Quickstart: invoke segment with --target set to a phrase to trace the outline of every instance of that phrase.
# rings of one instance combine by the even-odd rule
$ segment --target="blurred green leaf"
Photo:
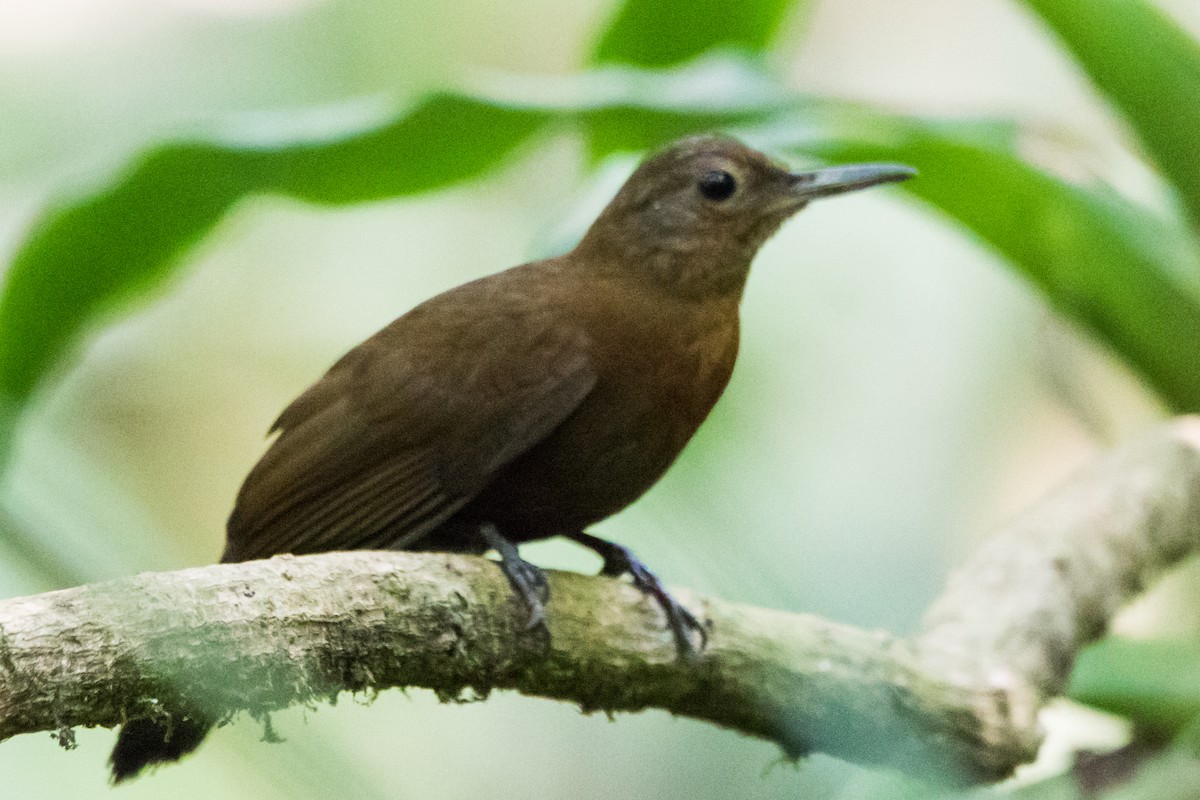
[[[427,191],[478,175],[536,133],[549,116],[541,111],[510,107],[470,97],[437,94],[383,127],[324,142],[289,142],[271,146],[244,146],[189,142],[163,145],[149,152],[110,186],[89,197],[48,211],[36,224],[14,257],[0,304],[0,394],[11,417],[86,325],[117,303],[158,284],[171,270],[180,255],[213,227],[233,204],[250,193],[279,193],[318,203],[343,204]]]
[[[1159,392],[1169,405],[1180,411],[1200,410],[1200,361],[1195,355],[1200,343],[1200,294],[1193,276],[1200,275],[1200,253],[1186,231],[1113,193],[1074,185],[1041,171],[1008,152],[916,120],[880,116],[873,134],[865,123],[824,141],[806,141],[809,151],[833,161],[890,160],[906,162],[921,171],[919,177],[902,185],[904,190],[934,206],[987,242],[1037,285],[1053,306],[1114,349]]]
[[[641,153],[653,151],[680,137],[693,133],[761,123],[785,110],[807,105],[809,100],[790,92],[746,60],[736,57],[709,56],[673,70],[645,70],[630,68],[604,68],[592,73],[612,84],[601,94],[608,102],[587,104],[580,120],[591,158],[596,161],[618,152]]]
[[[1078,701],[1130,719],[1145,729],[1169,734],[1181,730],[1200,715],[1200,642],[1184,640],[1158,640],[1144,641],[1109,637],[1086,648],[1078,658],[1067,690],[1068,696]]]
[[[694,0],[686,3],[675,0],[626,0],[612,19],[592,54],[591,63],[618,63],[649,67],[673,66],[693,59],[713,49],[730,49],[759,54],[768,46],[795,0]]]
[[[689,133],[756,124],[813,101],[786,89],[751,60],[731,53],[716,53],[672,69],[650,70],[627,66],[607,66],[566,78],[532,78],[528,76],[502,76],[487,85],[488,96],[501,95],[517,106],[539,108],[577,125],[585,137],[593,162],[615,153],[643,153]]]
[[[753,121],[753,114],[742,112],[669,111],[626,106],[593,110],[582,117],[587,138],[590,157],[594,162],[618,152],[635,153],[651,152],[680,137],[700,131],[716,130]]]
[[[1197,133],[1200,129],[1200,45],[1161,11],[1144,0],[1026,0],[1064,42],[1079,64],[1126,117],[1165,176],[1176,187],[1194,228],[1200,231],[1200,148],[1197,144]]]

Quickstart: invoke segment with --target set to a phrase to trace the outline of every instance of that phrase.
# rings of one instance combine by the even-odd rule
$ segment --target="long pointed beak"
[[[789,181],[793,196],[804,201],[858,190],[881,184],[906,180],[918,174],[916,169],[902,164],[883,163],[879,164],[862,164],[832,167],[809,172],[790,174]]]

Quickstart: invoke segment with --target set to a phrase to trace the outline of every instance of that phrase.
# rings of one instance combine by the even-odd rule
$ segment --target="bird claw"
[[[547,619],[545,613],[545,604],[549,601],[550,593],[549,583],[543,570],[520,557],[517,547],[501,535],[494,525],[487,524],[481,527],[481,532],[489,547],[497,551],[501,559],[499,565],[514,591],[524,603],[528,615],[524,628],[526,632],[540,630],[548,636]]]
[[[514,562],[501,561],[501,567],[516,591],[525,603],[528,613],[525,630],[530,631],[540,627],[545,628],[547,624],[544,605],[549,601],[549,586],[544,571],[527,561],[520,559]]]
[[[616,577],[628,574],[636,588],[656,601],[665,614],[681,661],[695,661],[708,642],[708,627],[671,595],[655,574],[633,555],[630,549],[578,531],[568,537],[596,551],[603,559],[601,574]],[[528,615],[524,628],[526,632],[539,631],[548,638],[549,634],[545,608],[550,596],[549,584],[543,570],[520,557],[517,547],[502,535],[493,524],[485,524],[479,529],[488,546],[500,555],[499,565],[515,592],[525,604]],[[699,639],[699,648],[693,642],[693,632]]]
[[[673,634],[680,660],[693,661],[708,644],[708,627],[670,594],[655,574],[627,548],[585,533],[579,532],[569,535],[572,539],[596,551],[603,559],[602,575],[617,577],[627,574],[631,577],[634,586],[657,602],[667,617],[668,626]],[[692,631],[699,637],[699,647],[694,646],[691,635]]]

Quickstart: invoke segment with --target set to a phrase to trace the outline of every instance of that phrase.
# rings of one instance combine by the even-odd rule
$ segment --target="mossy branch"
[[[656,707],[777,742],[791,756],[815,751],[960,783],[999,780],[1035,754],[1040,738],[1035,715],[1044,701],[1060,692],[1079,648],[1103,631],[1117,608],[1200,543],[1200,418],[1182,418],[1087,468],[983,547],[931,607],[924,630],[910,640],[841,625],[809,615],[784,613],[680,593],[680,599],[712,625],[709,647],[694,662],[680,662],[659,610],[630,585],[607,578],[551,572],[550,643],[520,629],[523,612],[496,566],[482,557],[380,552],[335,553],[156,573],[0,602],[0,740],[22,733],[82,726],[114,726],[128,718],[202,707],[217,715],[257,714],[350,691],[374,691],[403,686],[427,687],[448,698],[505,689],[577,703],[587,710],[629,711]]]

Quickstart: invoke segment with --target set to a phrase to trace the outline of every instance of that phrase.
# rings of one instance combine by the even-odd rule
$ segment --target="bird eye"
[[[728,172],[721,170],[713,170],[702,175],[698,182],[698,189],[705,198],[715,201],[724,201],[733,195],[737,187],[737,183],[734,177]]]

